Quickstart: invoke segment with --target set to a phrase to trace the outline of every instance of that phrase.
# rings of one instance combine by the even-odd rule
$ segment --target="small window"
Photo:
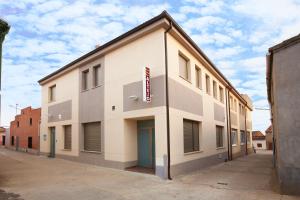
[[[217,85],[216,81],[213,81],[213,97],[217,99]]]
[[[98,66],[94,66],[93,69],[93,86],[96,87],[101,85],[101,81],[100,78],[101,80],[101,75],[100,73],[101,69],[101,65],[96,65]]]
[[[206,73],[205,79],[206,77],[206,93],[209,94],[210,94],[210,78]]]
[[[20,124],[18,120],[17,122],[17,126],[18,128]]]
[[[237,130],[236,129],[232,129],[231,132],[231,144],[233,145],[237,145]]]
[[[71,125],[65,125],[64,128],[64,149],[67,150],[71,150],[72,148],[72,134],[71,127],[72,129]]]
[[[262,148],[262,144],[261,143],[257,143],[257,147]]]
[[[32,125],[32,118],[30,118],[29,123],[31,127]]]
[[[246,142],[246,138],[245,131],[241,130],[240,133],[240,141],[241,145],[245,144]]]
[[[88,76],[89,70],[86,70],[82,72],[82,89],[83,91],[88,89]]]
[[[230,96],[230,109],[233,110],[234,110],[233,105],[233,98],[234,97]]]
[[[184,141],[184,153],[199,151],[200,147],[199,140],[199,122],[195,121],[189,120],[184,119],[183,122]]]
[[[220,148],[224,146],[223,137],[223,127],[221,126],[216,126],[216,147],[219,148]]]
[[[219,98],[220,102],[224,103],[224,90],[220,85],[219,87]]]
[[[200,89],[202,89],[202,75],[201,70],[197,65],[195,68],[196,85],[196,87]]]
[[[239,113],[242,114],[242,107],[240,103],[239,104]]]
[[[235,98],[234,100],[234,104],[233,108],[234,106],[234,111],[238,112],[237,111],[237,102]]]
[[[56,100],[56,85],[52,85],[54,86],[49,87],[49,102],[52,102]]]
[[[11,145],[14,146],[14,136],[11,136]]]
[[[188,59],[183,56],[180,53],[179,56],[179,76],[185,79],[185,80],[189,80],[189,72]]]

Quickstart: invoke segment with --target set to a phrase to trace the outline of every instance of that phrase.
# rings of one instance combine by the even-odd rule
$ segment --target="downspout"
[[[228,89],[226,94],[227,96],[228,112],[228,118],[229,130],[228,134],[229,132],[228,143],[228,155],[229,155],[228,159],[231,160],[232,160],[232,151],[231,136],[231,115],[230,111],[231,113],[230,102],[230,96],[229,89]]]
[[[172,21],[169,21],[170,25],[168,29],[164,32],[164,37],[165,55],[165,76],[166,94],[166,116],[167,134],[167,153],[168,158],[167,162],[168,174],[168,179],[171,180],[172,180],[170,170],[170,149],[170,127],[169,110],[169,94],[168,77],[168,58],[167,41],[167,34],[172,28]]]

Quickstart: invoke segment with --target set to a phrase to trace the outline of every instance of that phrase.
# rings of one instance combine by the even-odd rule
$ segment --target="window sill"
[[[95,86],[93,86],[92,89],[95,89],[103,86],[103,84]]]
[[[185,78],[181,76],[178,76],[181,78],[191,84],[191,81],[190,80]]]
[[[238,144],[233,144],[232,147],[236,147],[237,145]]]
[[[240,146],[246,145],[245,144],[245,143],[241,143]]]
[[[225,149],[225,147],[217,147],[216,150],[220,150]]]
[[[73,150],[71,149],[62,149],[62,151],[68,151],[69,152]]]
[[[93,151],[81,150],[81,152],[86,153],[100,154],[102,154],[102,152],[97,151]]]
[[[90,90],[88,89],[84,89],[86,90],[81,90],[81,92],[85,92]]]
[[[202,150],[198,151],[196,151],[184,153],[184,156],[186,156],[194,154],[202,153],[204,151]]]

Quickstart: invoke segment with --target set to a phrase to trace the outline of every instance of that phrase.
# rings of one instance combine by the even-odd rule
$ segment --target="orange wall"
[[[12,135],[15,139],[14,140],[14,147],[16,147],[17,135],[19,138],[19,148],[28,148],[28,137],[32,137],[32,149],[38,149],[39,145],[39,136],[38,138],[39,130],[39,124],[41,117],[41,108],[35,109],[30,108],[32,107],[28,107],[21,110],[21,114],[16,116],[14,121],[11,122],[10,127],[10,144],[9,144],[11,147],[11,139]],[[32,118],[32,125],[30,125],[30,118]],[[17,122],[19,122],[19,127],[17,127]]]

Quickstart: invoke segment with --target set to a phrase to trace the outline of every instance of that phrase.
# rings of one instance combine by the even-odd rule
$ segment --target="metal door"
[[[51,127],[50,130],[50,153],[49,157],[54,158],[55,156],[55,141],[56,143],[55,138],[55,127]]]

